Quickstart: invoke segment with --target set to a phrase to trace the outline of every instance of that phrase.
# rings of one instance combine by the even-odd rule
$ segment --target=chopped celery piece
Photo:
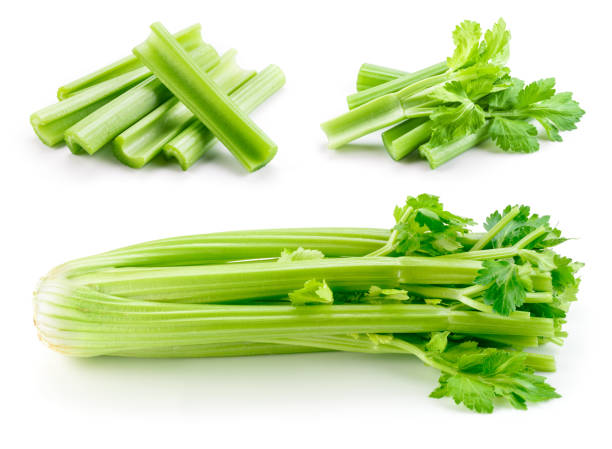
[[[159,23],[151,25],[152,33],[146,41],[135,48],[134,52],[185,106],[193,112],[249,171],[257,170],[267,164],[276,155],[277,147],[257,126],[254,122],[231,101],[178,43],[174,37]]]
[[[200,121],[193,121],[189,126],[164,146],[164,151],[167,156],[176,158],[183,170],[187,170],[212,147],[216,139],[212,132]],[[274,65],[270,65],[229,96],[245,113],[249,114],[284,85],[285,79],[284,75],[280,68]]]
[[[49,146],[56,145],[64,139],[64,134],[67,129],[143,80],[150,75],[150,71],[145,67],[141,67],[108,80],[101,82],[79,91],[67,99],[42,109],[32,114],[30,119],[33,129],[42,141]]]
[[[139,84],[132,88],[95,111],[68,129],[65,133],[65,139],[68,146],[74,153],[79,153],[83,150],[92,155],[118,135],[172,96],[171,92],[153,74]],[[219,58],[216,52],[211,46],[205,44],[192,51],[195,60],[206,70],[212,67],[218,62]]]
[[[420,154],[427,159],[431,168],[434,169],[467,151],[485,140],[489,137],[489,131],[490,125],[488,122],[475,133],[466,136],[437,146],[432,145],[429,143],[422,145],[419,149]]]
[[[396,92],[420,81],[443,74],[449,70],[445,62],[441,62],[416,72],[405,74],[399,77],[393,78],[386,82],[358,92],[347,97],[347,102],[350,109],[353,109],[377,98],[390,93]],[[388,72],[393,69],[387,69]]]
[[[123,163],[134,168],[141,168],[157,155],[163,146],[182,131],[195,118],[190,110],[180,103],[176,97],[172,97],[114,139],[114,154]],[[218,64],[208,72],[211,77],[223,92],[228,93],[234,90],[255,75],[255,71],[242,69],[235,63],[236,51],[232,49],[223,55]]]
[[[367,63],[363,63],[359,70],[356,85],[357,91],[362,91],[387,82],[403,76],[408,75],[408,73],[400,70]]]
[[[382,133],[382,138],[384,146],[391,157],[396,161],[402,159],[416,149],[422,144],[428,141],[431,136],[432,126],[432,121],[428,118],[422,117],[408,120],[397,125]]]
[[[59,88],[57,94],[58,99],[63,100],[77,93],[77,92],[136,69],[143,68],[142,63],[134,55],[130,55],[115,62],[96,71],[82,77]],[[195,49],[203,44],[200,34],[201,28],[200,24],[195,24],[175,34],[176,38],[183,47],[188,51]]]

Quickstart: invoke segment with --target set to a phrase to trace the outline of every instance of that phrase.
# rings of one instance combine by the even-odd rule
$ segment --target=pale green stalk
[[[134,52],[168,88],[212,132],[249,171],[254,171],[266,165],[276,154],[277,147],[265,133],[231,100],[221,91],[206,73],[202,70],[169,32],[159,22],[151,25],[152,33],[146,41],[135,48]]]
[[[216,141],[214,134],[200,121],[194,120],[177,136],[165,145],[163,149],[166,156],[176,158],[183,170],[187,170],[213,146]],[[274,65],[270,65],[229,96],[245,113],[249,114],[284,85],[285,77],[281,69]]]
[[[403,76],[408,75],[408,73],[400,70],[367,63],[363,63],[360,68],[357,76],[356,89],[358,91],[362,91],[387,82]]]
[[[114,78],[134,70],[142,68],[143,64],[133,55],[129,55],[113,63],[82,77],[59,88],[57,94],[58,99],[63,100],[74,95],[78,92],[96,85],[97,84]],[[176,38],[187,51],[191,51],[203,44],[200,33],[202,27],[198,24],[195,24],[174,34]]]
[[[195,120],[191,111],[174,97],[172,97],[122,133],[114,139],[114,154],[123,163],[133,168],[141,168],[156,156],[165,144],[180,133],[189,123]],[[245,70],[236,65],[236,50],[232,49],[224,54],[217,65],[210,70],[209,74],[213,80],[224,93],[230,93],[254,76],[255,72],[251,70]]]
[[[433,123],[429,118],[423,117],[408,120],[397,125],[382,133],[382,137],[383,143],[389,155],[396,161],[402,159],[415,150],[422,144],[428,141],[431,136]]]
[[[65,139],[68,146],[75,154],[85,151],[89,154],[93,154],[110,142],[118,135],[135,123],[173,95],[156,76],[151,76],[132,88],[95,111],[68,129],[65,133]],[[210,69],[218,62],[219,58],[215,50],[211,47],[205,44],[192,51],[192,55],[205,71]]]

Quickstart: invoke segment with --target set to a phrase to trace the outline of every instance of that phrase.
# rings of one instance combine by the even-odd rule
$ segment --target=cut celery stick
[[[432,129],[432,122],[426,117],[419,117],[421,118],[410,119],[395,126],[382,133],[382,139],[385,147],[390,156],[396,161],[403,158],[416,149],[430,138]]]
[[[81,153],[83,150],[92,155],[133,124],[139,120],[173,95],[158,78],[152,75],[141,83],[113,100],[78,122],[66,131],[64,137],[68,146],[73,153]],[[191,52],[194,58],[206,71],[218,62],[219,58],[216,52],[211,46],[205,44]]]
[[[67,129],[151,75],[147,67],[143,67],[102,82],[80,91],[67,99],[42,109],[32,114],[30,120],[32,127],[42,142],[50,146],[56,145],[64,139],[64,134]]]
[[[403,76],[365,90],[352,94],[347,97],[347,102],[350,109],[353,109],[384,95],[399,91],[415,83],[431,77],[443,74],[449,69],[444,61],[416,72],[407,74]]]
[[[163,145],[181,132],[195,118],[190,110],[178,101],[177,97],[172,97],[160,106],[115,138],[114,143],[114,154],[123,163],[133,168],[141,168],[156,156],[160,151]],[[241,69],[236,63],[236,50],[232,49],[224,54],[217,65],[209,72],[210,76],[224,93],[230,93],[255,75],[255,71]]]
[[[142,63],[134,55],[130,55],[119,60],[109,65],[62,86],[58,90],[57,95],[58,99],[62,100],[67,98],[82,90],[136,69],[143,67]],[[200,34],[201,27],[199,24],[195,24],[174,34],[176,38],[187,51],[195,49],[203,44]]]
[[[276,155],[277,147],[265,133],[221,91],[211,79],[193,60],[170,33],[159,22],[151,25],[152,33],[144,43],[135,48],[134,52],[168,88],[181,101],[193,112],[249,171],[257,170],[267,164]]]
[[[164,146],[163,150],[167,157],[175,157],[184,171],[192,165],[210,149],[216,141],[215,137],[202,122],[195,120],[188,127]],[[285,81],[284,75],[280,68],[274,65],[270,65],[229,96],[245,113],[249,114],[284,85]]]
[[[359,70],[356,85],[357,92],[382,84],[400,77],[408,75],[408,73],[403,71],[367,63],[363,63]]]
[[[432,146],[428,144],[422,145],[419,149],[420,154],[427,159],[432,169],[434,169],[456,157],[487,139],[489,136],[489,123],[487,123],[475,133],[454,141],[438,146]]]

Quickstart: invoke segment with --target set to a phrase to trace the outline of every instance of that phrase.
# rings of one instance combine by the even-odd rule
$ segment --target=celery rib
[[[93,154],[110,142],[118,135],[150,112],[162,103],[171,97],[171,93],[156,76],[150,76],[136,86],[130,89],[95,111],[75,124],[66,131],[64,136],[67,144],[71,151],[75,153],[87,152],[89,154]],[[217,63],[219,58],[216,52],[211,46],[205,44],[192,51],[193,56],[204,69],[209,69]]]
[[[134,52],[185,106],[193,112],[249,171],[254,171],[266,165],[276,154],[277,147],[264,132],[221,91],[204,71],[199,68],[171,34],[159,22],[151,25],[152,33],[146,41],[135,48]]]
[[[190,110],[181,103],[176,97],[172,97],[122,133],[114,139],[114,154],[123,163],[133,168],[141,168],[160,152],[163,146],[182,131],[195,118]],[[241,69],[235,62],[236,51],[232,49],[225,53],[209,73],[212,79],[224,93],[230,93],[255,75],[254,71]]]
[[[432,121],[425,117],[421,117],[408,120],[397,125],[389,129],[382,133],[382,137],[383,143],[389,155],[396,161],[402,159],[415,150],[422,144],[428,141],[431,135],[432,129]]]
[[[216,140],[214,135],[201,121],[194,121],[182,131],[182,132],[165,145],[163,149],[166,156],[175,158],[183,170],[187,170],[213,146]],[[271,64],[237,90],[229,95],[240,109],[249,114],[281,88],[285,82],[285,77],[280,68]]]
[[[59,100],[64,100],[74,95],[78,92],[114,78],[134,70],[142,68],[143,64],[133,55],[129,55],[102,68],[60,87],[57,92],[57,96]],[[195,24],[174,34],[176,38],[187,51],[195,49],[203,44],[200,33],[202,28],[199,24]]]
[[[400,70],[367,63],[361,65],[358,74],[356,84],[356,91],[362,91],[387,82],[403,76],[408,75],[408,73]]]

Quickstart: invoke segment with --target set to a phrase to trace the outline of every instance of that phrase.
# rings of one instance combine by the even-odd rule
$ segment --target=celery
[[[149,162],[161,150],[162,146],[183,130],[195,118],[190,110],[174,97],[167,101],[115,138],[114,143],[114,154],[120,161],[133,168],[140,168]],[[256,72],[241,69],[235,62],[236,50],[230,50],[223,55],[218,63],[209,73],[212,79],[224,93],[229,93],[254,76]]]
[[[489,124],[486,124],[477,131],[477,132],[437,146],[429,144],[422,145],[419,149],[420,154],[427,159],[431,168],[434,169],[467,151],[485,140],[489,137]]]
[[[503,398],[516,407],[559,396],[534,370],[552,371],[556,368],[552,356],[526,353],[522,349],[550,342],[560,345],[567,334],[562,328],[571,303],[575,300],[580,280],[575,276],[581,265],[549,249],[564,241],[559,230],[551,227],[548,216],[533,214],[527,206],[510,206],[492,213],[484,223],[485,232],[470,233],[473,221],[444,209],[437,197],[425,194],[407,198],[405,205],[394,209],[395,225],[392,230],[360,228],[306,228],[231,232],[170,238],[138,244],[79,259],[55,268],[41,281],[34,295],[34,321],[41,340],[63,354],[84,357],[107,355],[130,357],[200,357],[331,351],[409,354],[441,372],[440,385],[431,395],[435,397],[451,396],[477,412],[492,412],[494,397]]]
[[[356,85],[357,91],[362,91],[387,82],[403,76],[408,75],[408,73],[403,71],[367,63],[363,63],[359,70]]]
[[[132,54],[96,71],[82,77],[59,88],[57,94],[58,99],[63,100],[70,97],[78,92],[82,90],[124,74],[143,67],[142,63]],[[203,44],[200,34],[201,27],[198,23],[174,34],[176,38],[187,51],[191,51]]]
[[[50,146],[56,145],[63,140],[65,131],[84,118],[151,75],[147,68],[139,68],[79,91],[65,100],[42,109],[32,114],[30,120],[32,127],[43,143]]]
[[[152,33],[144,43],[135,48],[134,52],[168,88],[181,101],[193,112],[249,171],[257,170],[268,163],[275,155],[277,147],[215,84],[205,72],[197,66],[189,55],[160,23],[151,25]]]
[[[188,127],[164,146],[164,151],[167,156],[176,158],[183,170],[187,170],[192,165],[211,148],[216,140],[211,131],[200,121],[193,121]],[[285,79],[281,69],[271,64],[236,91],[230,94],[230,98],[246,113],[250,113],[283,86]]]
[[[392,69],[381,68],[377,66],[365,65],[367,69],[372,69],[381,71],[391,78],[389,81],[371,87],[348,96],[347,101],[349,108],[353,109],[377,98],[387,94],[396,92],[420,81],[441,75],[448,71],[445,61],[425,68],[419,71],[402,75],[398,77],[390,77],[400,72]],[[360,70],[360,76],[363,66]]]
[[[408,120],[399,124],[394,127],[389,129],[382,133],[382,138],[384,146],[391,157],[395,160],[400,160],[416,149],[422,144],[428,141],[431,135],[432,123],[428,118],[422,117]]]
[[[83,150],[89,154],[93,154],[110,142],[118,135],[172,96],[172,94],[156,76],[150,76],[136,86],[124,93],[78,122],[67,130],[64,137],[69,148],[75,153],[79,153]],[[192,51],[194,58],[205,70],[214,66],[219,60],[216,50],[205,44]]]

